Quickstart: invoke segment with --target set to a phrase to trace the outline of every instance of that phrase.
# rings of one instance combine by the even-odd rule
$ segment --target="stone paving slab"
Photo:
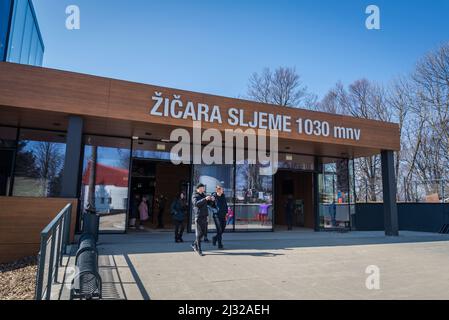
[[[219,299],[227,300],[240,299],[449,299],[449,235],[409,232],[401,232],[400,237],[386,237],[380,232],[320,233],[296,231],[292,232],[242,233],[224,234],[226,250],[218,251],[210,244],[204,244],[205,256],[201,257],[193,253],[189,245],[194,238],[191,233],[184,237],[187,242],[180,244],[173,243],[171,233],[163,232],[139,233],[127,235],[101,235],[98,247],[102,256],[100,266],[115,270],[105,277],[106,282],[117,286],[117,299],[152,299],[156,300],[175,299],[200,300]],[[367,278],[366,269],[371,264],[380,268],[380,290],[367,290],[365,283]]]

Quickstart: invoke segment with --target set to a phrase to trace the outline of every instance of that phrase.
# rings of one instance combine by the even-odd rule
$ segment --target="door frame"
[[[280,168],[274,176],[273,183],[273,190],[274,200],[276,197],[277,191],[276,184],[278,177],[278,173],[283,172],[287,172],[302,173],[311,174],[312,178],[312,211],[314,218],[314,226],[313,231],[320,231],[316,229],[318,219],[316,215],[319,210],[316,210],[316,203],[318,187],[315,184],[315,179],[318,175],[317,170],[290,169],[284,168]],[[273,201],[274,205],[273,206],[273,231],[276,231],[276,212],[280,204],[276,202],[278,201]],[[311,229],[313,228],[308,228]]]
[[[129,213],[131,204],[132,180],[132,174],[134,166],[134,162],[135,160],[158,164],[159,163],[168,163],[174,166],[176,165],[171,162],[171,160],[165,159],[148,158],[136,157],[132,156],[132,151],[131,149],[130,168],[129,172],[128,195],[128,207],[126,215],[126,219],[125,234],[129,233],[128,232],[129,218]],[[192,190],[192,184],[193,164],[181,164],[189,167],[189,184],[190,186],[188,191],[190,195],[186,195],[189,208],[188,209],[189,214],[188,215],[190,219],[190,210],[191,204],[189,200],[191,198]]]

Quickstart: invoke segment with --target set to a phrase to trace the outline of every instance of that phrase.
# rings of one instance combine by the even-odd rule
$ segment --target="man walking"
[[[201,256],[203,256],[201,245],[201,241],[203,237],[206,233],[208,220],[208,205],[213,205],[215,200],[213,196],[206,196],[204,192],[205,192],[205,185],[201,183],[196,186],[196,192],[193,193],[192,198],[192,204],[193,212],[195,220],[196,236],[196,240],[192,245],[193,250]]]
[[[220,184],[216,186],[216,191],[213,195],[215,199],[215,205],[218,210],[214,213],[213,217],[216,228],[216,235],[212,239],[213,245],[216,246],[218,241],[218,248],[223,250],[222,238],[226,225],[226,215],[228,212],[228,207],[226,198],[224,192],[223,188]]]

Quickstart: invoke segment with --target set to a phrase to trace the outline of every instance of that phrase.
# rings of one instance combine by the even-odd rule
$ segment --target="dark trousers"
[[[292,229],[293,221],[293,213],[290,212],[286,212],[286,220],[289,231],[290,230]]]
[[[178,240],[182,238],[185,227],[184,225],[184,221],[174,220],[175,228],[175,240]]]
[[[222,236],[225,230],[226,224],[226,219],[223,215],[223,217],[217,216],[219,215],[215,215],[213,216],[216,229],[216,235],[215,237],[219,245],[222,245]]]
[[[206,224],[204,236],[204,239],[208,239],[208,221]]]
[[[196,237],[195,244],[199,246],[200,246],[202,238],[207,234],[207,223],[208,225],[207,217],[200,217],[195,219],[196,225]]]
[[[164,210],[163,208],[161,209],[160,207],[158,214],[158,227],[160,228],[164,228],[163,219]]]

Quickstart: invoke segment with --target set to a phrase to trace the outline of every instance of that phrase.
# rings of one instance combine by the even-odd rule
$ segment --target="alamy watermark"
[[[65,25],[68,30],[79,30],[81,27],[81,21],[80,10],[78,6],[76,5],[70,5],[66,7],[66,11],[64,12],[69,16],[67,16]]]
[[[374,265],[370,265],[365,269],[365,273],[369,276],[366,278],[365,285],[368,290],[380,290],[380,269],[378,266]]]
[[[369,15],[365,21],[365,25],[368,30],[380,30],[381,26],[380,15],[380,9],[378,6],[374,5],[370,5],[366,7],[365,13]]]
[[[170,154],[170,158],[173,164],[177,165],[182,164],[231,165],[235,163],[240,164],[244,163],[256,165],[260,165],[259,172],[260,175],[275,175],[278,169],[278,132],[275,130],[249,129],[245,130],[239,129],[224,129],[224,137],[220,130],[213,128],[202,131],[202,126],[200,121],[194,121],[193,126],[192,135],[188,130],[181,128],[176,129],[171,132],[170,141],[176,143],[171,150]],[[209,144],[203,146],[204,141]],[[269,149],[266,143],[269,141]]]

